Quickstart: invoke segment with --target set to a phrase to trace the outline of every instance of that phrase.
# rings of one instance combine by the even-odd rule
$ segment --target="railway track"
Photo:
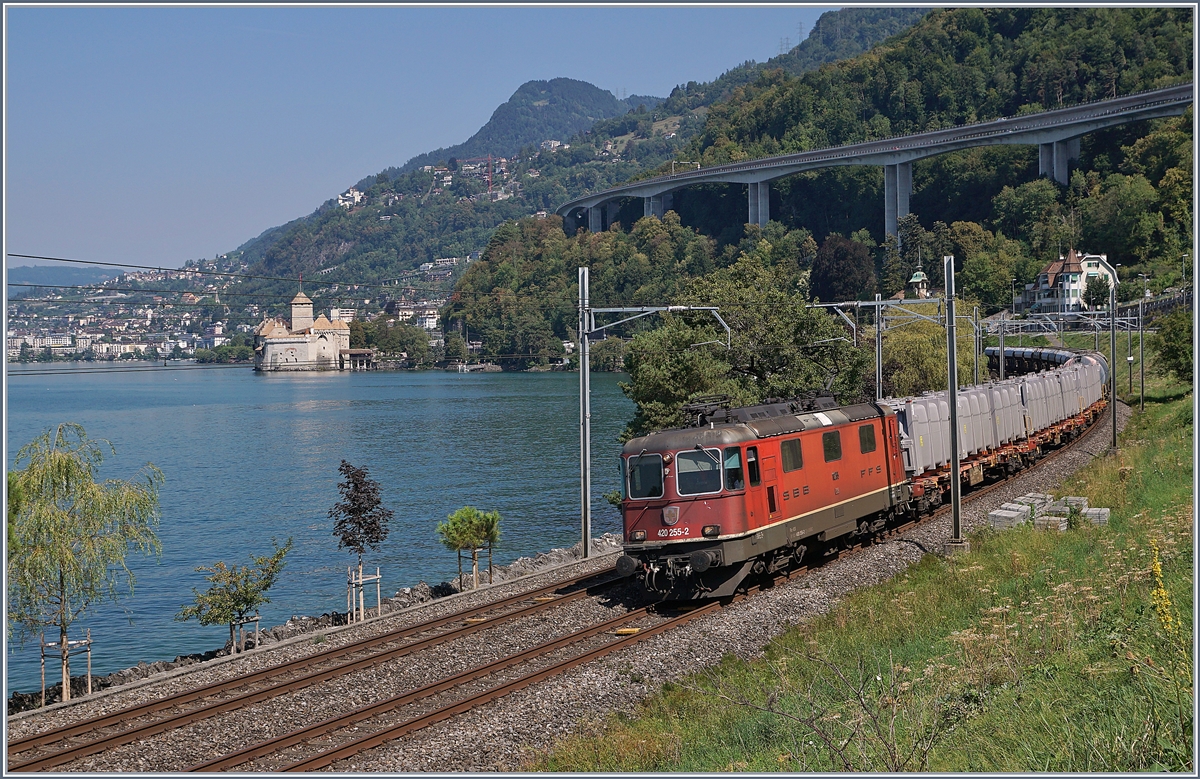
[[[475,608],[412,625],[212,684],[177,695],[131,707],[9,742],[8,746],[8,768],[12,771],[46,770],[110,748],[140,740],[211,717],[445,643],[590,596],[620,580],[612,570],[582,576],[509,597]]]
[[[677,614],[665,603],[639,608],[409,690],[188,767],[189,771],[250,770],[291,772],[333,766],[359,753],[460,714],[551,677],[677,627],[735,602],[759,589],[836,560],[842,555],[836,552],[826,558],[786,571],[734,598],[704,604]],[[9,745],[9,769],[15,771],[47,770],[119,745],[141,740],[214,716],[448,642],[574,601],[593,596],[620,579],[607,570],[509,597],[481,607],[421,623],[168,698],[133,707],[18,740]],[[1036,470],[1090,439],[1099,425],[1094,424],[1075,439],[1056,448],[1014,476],[976,488],[963,496],[964,502],[974,502]],[[913,519],[874,538],[892,537],[951,511],[945,504],[924,517]]]

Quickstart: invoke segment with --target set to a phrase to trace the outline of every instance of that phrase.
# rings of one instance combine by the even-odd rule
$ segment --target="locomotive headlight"
[[[720,525],[705,525],[702,530],[702,535],[705,537],[716,537],[720,535]]]
[[[675,525],[679,519],[679,506],[668,506],[663,509],[662,517],[664,524],[671,526]]]
[[[630,541],[644,541],[646,537],[646,530],[635,530],[630,532]]]

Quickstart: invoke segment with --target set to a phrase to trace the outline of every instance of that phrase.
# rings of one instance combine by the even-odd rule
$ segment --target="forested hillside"
[[[747,62],[706,83],[689,82],[676,88],[662,106],[666,113],[679,114],[727,99],[735,88],[751,83],[763,72],[776,69],[793,76],[799,76],[825,64],[857,56],[915,24],[930,9],[912,8],[859,8],[850,7],[821,14],[806,38],[794,48],[763,63]]]

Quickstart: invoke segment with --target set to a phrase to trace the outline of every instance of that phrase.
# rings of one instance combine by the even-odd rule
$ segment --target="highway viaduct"
[[[590,231],[598,232],[614,222],[619,199],[642,197],[645,214],[659,217],[672,208],[673,192],[695,184],[736,183],[748,185],[748,223],[765,226],[769,218],[769,182],[802,172],[849,165],[878,165],[884,168],[885,234],[896,235],[898,220],[909,213],[909,199],[912,192],[912,161],[977,146],[1032,144],[1039,145],[1039,175],[1049,176],[1064,186],[1068,181],[1068,161],[1078,158],[1080,136],[1129,122],[1180,115],[1193,103],[1194,85],[1184,84],[1032,114],[1004,118],[962,126],[716,166],[636,181],[569,201],[555,211],[564,218],[564,230],[573,235],[581,219]]]

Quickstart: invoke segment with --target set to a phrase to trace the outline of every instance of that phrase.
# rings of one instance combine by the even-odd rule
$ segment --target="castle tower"
[[[314,319],[313,314],[313,302],[303,292],[299,292],[291,301],[291,325],[290,330],[294,332],[307,329],[312,327]]]

